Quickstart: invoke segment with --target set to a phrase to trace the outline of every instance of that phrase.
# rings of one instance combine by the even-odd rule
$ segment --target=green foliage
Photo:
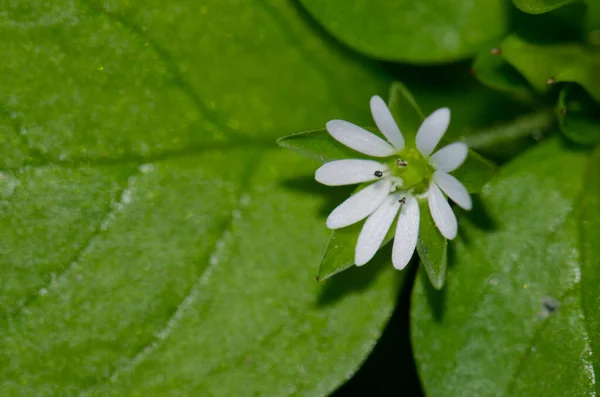
[[[597,127],[600,122],[600,106],[593,101],[586,92],[576,85],[569,85],[561,89],[557,106],[557,115],[560,125],[561,131],[570,139],[575,142],[586,145],[592,145],[600,142],[600,129]]]
[[[581,303],[582,265],[578,227],[578,197],[586,185],[583,179],[586,164],[594,164],[586,152],[572,151],[553,140],[526,154],[504,168],[483,190],[479,210],[461,217],[462,232],[452,246],[445,289],[440,292],[432,292],[425,281],[417,279],[412,300],[412,340],[425,389],[430,395],[465,396],[531,395],[539,392],[545,396],[588,395],[594,389],[589,337]]]
[[[590,157],[586,172],[586,188],[582,195],[580,205],[580,243],[582,275],[581,289],[583,300],[583,313],[585,320],[586,331],[589,338],[587,347],[594,369],[587,368],[588,373],[597,375],[600,371],[600,310],[600,295],[598,291],[600,279],[600,248],[598,244],[598,231],[600,227],[600,149],[596,149],[594,155]],[[600,392],[600,386],[595,381],[595,393]],[[581,304],[581,300],[576,303]]]
[[[478,0],[472,1],[462,0],[450,2],[434,0],[419,2],[408,0],[395,1],[379,0],[349,3],[344,0],[327,1],[311,0],[300,0],[309,12],[334,36],[352,48],[374,58],[397,61],[421,63],[434,63],[445,62],[472,56],[488,42],[499,38],[505,33],[508,23],[506,4],[503,0]]]

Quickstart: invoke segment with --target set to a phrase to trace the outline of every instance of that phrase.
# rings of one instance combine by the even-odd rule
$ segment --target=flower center
[[[402,179],[402,189],[410,191],[416,194],[424,193],[428,187],[429,181],[433,173],[434,169],[429,163],[428,159],[424,158],[418,150],[411,148],[405,148],[397,154],[389,159],[387,165],[393,176]]]

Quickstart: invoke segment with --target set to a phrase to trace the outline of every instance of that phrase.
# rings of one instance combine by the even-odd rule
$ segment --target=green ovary
[[[434,170],[427,159],[422,156],[418,150],[409,148],[405,148],[395,156],[391,157],[387,163],[389,170],[391,170],[392,175],[402,179],[402,190],[412,191],[413,193],[418,194],[425,192],[427,188]]]

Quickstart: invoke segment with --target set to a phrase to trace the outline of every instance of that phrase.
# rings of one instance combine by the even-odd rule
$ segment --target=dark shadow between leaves
[[[424,283],[424,287],[426,291],[427,299],[433,315],[434,320],[437,322],[441,322],[443,319],[445,306],[446,294],[446,286],[440,290],[436,290],[432,285],[429,279],[423,266],[420,266],[419,270],[421,273],[420,281]],[[451,263],[451,257],[449,252],[448,265],[449,267]]]
[[[423,396],[413,354],[410,338],[410,304],[413,285],[418,266],[417,260],[413,260],[407,268],[399,273],[405,278],[396,307],[387,325],[368,358],[355,375],[335,392],[331,397],[354,397],[358,396],[387,397],[402,395],[417,397]]]
[[[379,250],[375,257],[367,264],[361,267],[354,266],[325,280],[318,296],[316,304],[320,307],[324,307],[335,303],[349,294],[359,293],[367,288],[375,279],[380,272],[387,267],[391,267],[391,244],[387,244],[386,246]],[[402,276],[401,272],[398,272],[398,282],[400,282]]]
[[[287,189],[298,193],[321,197],[325,200],[319,211],[320,216],[326,217],[342,202],[350,196],[355,187],[356,186],[348,186],[334,187],[321,184],[316,181],[313,176],[310,175],[292,178],[282,181],[282,186]]]

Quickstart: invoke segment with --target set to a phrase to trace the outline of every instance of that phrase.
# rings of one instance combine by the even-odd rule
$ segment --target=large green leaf
[[[600,53],[593,51],[583,45],[572,44],[537,45],[526,41],[516,36],[509,36],[501,44],[502,57],[517,69],[527,80],[533,88],[542,93],[549,91],[553,84],[560,82],[572,82],[581,85],[596,101],[600,103],[600,81],[596,78],[600,70]]]
[[[0,389],[5,396],[124,395],[264,395],[326,395],[353,373],[372,347],[393,308],[401,279],[392,269],[365,268],[323,285],[315,282],[313,266],[328,235],[322,211],[329,199],[312,180],[313,166],[299,156],[276,148],[273,142],[277,136],[303,128],[321,127],[329,118],[351,118],[362,123],[370,119],[365,104],[372,93],[383,92],[388,82],[376,66],[353,58],[313,30],[292,2],[177,1],[80,2],[10,1],[0,14],[0,75],[0,260]],[[356,81],[362,82],[348,96],[342,92]]]
[[[600,313],[598,309],[600,305],[600,247],[598,243],[598,230],[600,230],[600,149],[596,149],[588,164],[586,182],[586,188],[582,195],[580,213],[580,241],[582,264],[582,284],[583,310],[586,320],[586,328],[590,338],[591,356],[593,364],[593,374],[600,374]],[[600,393],[600,387],[596,381],[596,393]]]
[[[349,3],[345,0],[300,0],[309,12],[333,35],[352,48],[375,58],[416,63],[441,62],[465,58],[474,54],[490,41],[496,40],[503,35],[507,26],[507,11],[505,2],[501,0],[478,0],[472,1],[462,0],[450,2],[431,0],[417,2],[409,0],[390,1],[384,0],[361,1]]]
[[[594,387],[591,361],[598,359],[590,353],[590,343],[580,296],[582,284],[582,264],[578,236],[578,197],[584,186],[583,176],[588,157],[586,152],[569,150],[555,139],[538,147],[507,166],[483,189],[480,210],[460,216],[462,228],[458,238],[451,246],[446,287],[440,292],[432,291],[421,275],[414,288],[412,304],[412,337],[418,366],[424,386],[429,395],[459,396],[569,396],[590,395]],[[597,283],[592,282],[589,297],[597,292]],[[597,313],[597,303],[587,306],[592,313]]]

